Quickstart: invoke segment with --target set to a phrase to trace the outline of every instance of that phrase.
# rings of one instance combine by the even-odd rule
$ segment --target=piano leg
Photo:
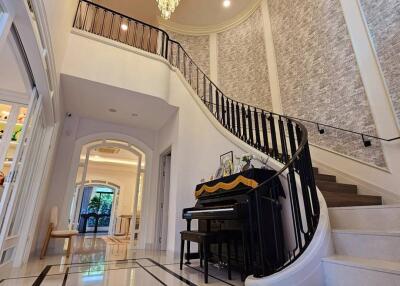
[[[180,259],[180,270],[184,269],[183,268],[183,264],[184,248],[184,242],[185,242],[182,238],[181,240],[181,244]]]
[[[227,260],[228,276],[228,280],[232,280],[231,269],[231,261],[230,244],[230,240],[228,239],[226,246],[227,244]]]
[[[203,245],[201,242],[199,245],[199,250],[200,262],[200,266],[202,269],[203,265]]]
[[[204,282],[207,283],[208,283],[208,258],[209,246],[208,242],[206,242],[203,247],[204,251]]]
[[[244,270],[241,274],[241,280],[244,281],[246,277],[249,272],[248,265],[249,267],[249,259],[247,243],[246,243],[248,239],[246,236],[247,230],[246,226],[243,223],[242,232],[242,242],[243,254]]]
[[[186,259],[186,263],[184,264],[189,265],[191,264],[190,261],[190,241],[187,241],[187,248]],[[191,220],[189,219],[187,219],[187,231],[191,231]]]

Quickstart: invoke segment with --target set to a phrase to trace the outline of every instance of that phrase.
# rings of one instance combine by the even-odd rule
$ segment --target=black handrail
[[[255,230],[250,231],[252,245],[259,245],[260,253],[250,249],[248,254],[253,262],[253,272],[256,277],[262,277],[279,271],[286,267],[300,257],[311,241],[318,225],[320,209],[314,178],[308,142],[308,133],[305,126],[295,119],[234,100],[226,96],[196,64],[179,42],[171,40],[166,32],[160,29],[85,0],[80,0],[74,23],[75,28],[117,41],[163,57],[173,66],[179,70],[183,76],[216,119],[231,133],[249,145],[267,155],[281,162],[283,166],[273,177],[267,180],[247,194],[253,198],[253,207],[249,209],[249,215],[256,222]],[[265,223],[264,215],[268,215],[270,220],[277,221],[280,216],[275,213],[265,213],[267,204],[272,204],[280,205],[279,196],[281,185],[276,182],[285,177],[288,197],[285,202],[290,213],[291,235],[286,238],[289,242],[285,250],[275,248],[276,258],[271,260],[266,260],[270,253],[271,242],[267,243],[268,237],[262,230],[261,224]],[[282,233],[277,229],[272,230],[275,240],[282,239]],[[270,195],[267,200],[266,193]],[[271,201],[271,196],[276,199]]]

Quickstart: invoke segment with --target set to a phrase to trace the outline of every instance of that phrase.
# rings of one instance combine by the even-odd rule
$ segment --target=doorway
[[[159,208],[158,209],[157,230],[156,235],[157,235],[156,240],[157,249],[163,250],[167,250],[168,225],[169,196],[170,190],[171,163],[171,152],[172,151],[168,150],[162,154],[160,158],[160,168],[159,177],[158,204]]]
[[[111,225],[111,218],[114,207],[114,202],[116,190],[112,187],[105,185],[96,185],[88,184],[84,186],[81,203],[79,215],[79,220],[78,231],[81,233],[108,233]]]
[[[145,154],[132,145],[121,141],[111,140],[100,140],[84,145],[81,150],[80,161],[76,177],[75,193],[71,202],[70,217],[70,227],[76,229],[82,233],[96,233],[123,239],[125,241],[132,242],[136,245],[140,237],[140,229],[142,194],[145,170]]]

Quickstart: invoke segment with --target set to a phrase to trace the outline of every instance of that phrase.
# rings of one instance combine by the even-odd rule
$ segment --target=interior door
[[[0,207],[0,218],[1,222],[0,233],[0,265],[5,263],[11,261],[19,238],[21,222],[23,216],[25,200],[37,172],[37,163],[41,155],[38,151],[42,145],[45,135],[46,130],[43,116],[41,110],[41,105],[36,92],[32,99],[24,127],[21,133],[21,138],[15,152],[17,152],[12,162],[11,168],[4,185],[4,193],[1,200]]]
[[[162,157],[162,164],[159,195],[159,207],[160,205],[159,214],[158,240],[157,242],[160,250],[166,250],[167,246],[168,226],[168,220],[169,200],[170,178],[171,158],[171,154],[167,154]]]

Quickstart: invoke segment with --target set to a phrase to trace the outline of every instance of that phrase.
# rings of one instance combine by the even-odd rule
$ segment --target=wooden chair
[[[46,254],[49,242],[51,238],[61,238],[68,239],[67,255],[65,256],[69,257],[71,252],[72,242],[72,237],[77,235],[80,233],[76,230],[54,230],[57,228],[58,222],[58,207],[54,206],[51,210],[49,227],[48,228],[45,240],[41,251],[40,258],[41,259],[43,259]]]

